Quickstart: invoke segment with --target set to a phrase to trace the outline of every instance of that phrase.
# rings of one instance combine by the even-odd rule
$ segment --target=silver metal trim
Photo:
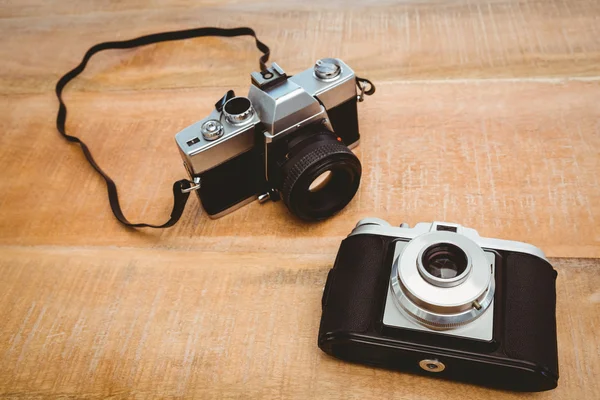
[[[357,94],[356,79],[354,71],[340,59],[335,59],[337,63],[341,66],[341,73],[337,78],[330,80],[322,80],[315,77],[313,68],[310,68],[291,77],[288,80],[297,84],[303,88],[308,93],[312,96],[317,97],[326,109],[330,109],[352,98],[355,98]]]
[[[390,282],[388,285],[384,309],[383,324],[387,326],[413,330],[427,332],[433,332],[444,335],[456,337],[469,338],[488,342],[493,340],[494,314],[494,299],[490,304],[485,311],[479,317],[467,324],[449,327],[439,327],[427,325],[420,320],[416,318],[399,305],[397,297],[392,287],[391,280],[392,275],[390,272]],[[397,241],[394,256],[394,261],[398,258],[409,242],[403,241]],[[491,266],[495,263],[495,252],[484,252]]]
[[[313,70],[313,75],[315,78],[325,82],[330,82],[338,79],[343,71],[343,69],[338,59],[332,58],[324,58],[316,61]],[[333,69],[328,69],[328,66],[333,66]]]
[[[385,224],[363,223],[361,219],[348,237],[360,234],[369,234],[400,238],[411,239],[428,232],[436,229],[438,225],[450,226],[456,228],[458,233],[468,237],[476,243],[482,248],[519,252],[535,256],[547,261],[547,259],[543,251],[534,245],[522,242],[491,238],[481,237],[475,229],[464,227],[458,224],[445,222],[419,223],[412,228],[399,227],[395,227],[384,221]],[[363,220],[372,220],[372,218],[367,218]]]
[[[432,246],[438,244],[453,244],[451,243],[443,242],[439,242],[428,246],[424,246],[419,253],[417,257],[417,267],[419,272],[424,279],[435,286],[448,288],[456,286],[464,282],[467,278],[472,269],[472,262],[471,258],[468,253],[464,253],[467,259],[467,265],[464,271],[455,277],[453,278],[439,278],[430,274],[425,267],[423,263],[423,257],[425,252]]]
[[[360,92],[357,96],[357,101],[359,102],[363,102],[365,97],[364,98],[367,85],[363,82],[359,82]]]
[[[419,366],[424,370],[428,372],[437,373],[441,372],[445,369],[445,365],[441,362],[436,359],[424,359],[419,362]],[[430,366],[434,366],[433,368]]]
[[[475,242],[464,236],[449,232],[438,231],[429,233],[417,237],[404,246],[400,254],[395,258],[391,274],[390,282],[396,304],[419,322],[433,329],[448,329],[462,325],[474,320],[484,313],[493,300],[495,291],[494,266],[490,266],[490,262],[483,251]],[[432,285],[419,273],[417,259],[423,248],[439,242],[451,243],[461,248],[471,258],[473,266],[463,283],[453,287],[440,287]]]
[[[284,70],[275,62],[271,62],[271,67],[266,70],[268,71],[260,72],[251,72],[251,78],[252,82],[258,86],[264,86],[267,82],[275,80],[281,77],[286,75]],[[263,76],[263,72],[266,76],[266,74],[270,74],[272,76],[266,77]]]
[[[310,94],[302,87],[289,79],[273,87],[262,89],[252,85],[249,91],[248,97],[251,101],[263,124],[267,133],[273,138],[283,133],[289,133],[290,129],[319,114],[323,114],[324,110],[315,97]]]
[[[193,124],[185,128],[175,135],[175,140],[179,148],[182,157],[184,161],[189,167],[191,175],[197,175],[205,171],[213,168],[253,148],[255,139],[254,134],[254,128],[260,121],[256,113],[247,121],[241,125],[236,125],[229,123],[219,111],[213,110],[208,117]],[[220,122],[223,126],[224,134],[219,138],[215,140],[206,140],[202,134],[202,125],[209,120],[215,120]],[[191,146],[187,146],[187,142],[196,138],[201,139]]]
[[[270,196],[271,198],[270,192],[268,192],[266,193],[260,194],[257,198],[260,204],[264,204],[270,200]]]
[[[275,62],[273,62],[272,61],[271,68],[275,71],[280,75],[285,75],[285,71]]]
[[[265,140],[267,144],[271,143],[275,140],[283,137],[301,128],[320,121],[327,126],[329,130],[333,131],[333,130],[328,120],[326,111],[324,107],[320,106],[321,108],[320,112],[316,114],[312,115],[305,119],[297,122],[294,124],[280,131],[273,135],[266,131],[264,132]]]
[[[403,309],[396,304],[395,296],[393,293],[390,285],[388,285],[383,321],[384,325],[388,326],[427,332],[433,332],[444,335],[456,337],[470,338],[478,340],[489,341],[493,339],[493,332],[494,302],[491,303],[487,310],[478,318],[468,324],[450,328],[437,328],[427,326],[411,316]]]
[[[480,309],[473,306],[469,309],[461,313],[447,315],[431,312],[420,307],[411,301],[396,278],[391,282],[394,295],[393,297],[395,305],[406,313],[417,322],[433,330],[447,330],[462,326],[472,322],[484,314],[488,307],[492,304],[495,287],[494,279],[486,292],[486,295],[480,304]]]
[[[193,181],[194,184],[188,188],[184,189],[182,187],[181,192],[184,193],[189,193],[193,191],[197,190],[201,188],[201,178],[199,177],[195,177],[194,176]]]
[[[224,133],[224,129],[222,124],[217,120],[208,120],[202,124],[201,128],[201,132],[204,139],[208,141],[213,141],[222,137]]]
[[[251,118],[254,113],[254,110],[252,106],[250,99],[242,96],[237,96],[228,100],[223,107],[222,112],[228,122],[232,124],[237,126],[245,124],[249,118]],[[241,113],[233,114],[229,113],[226,109],[228,104],[234,101],[238,101],[240,99],[247,100],[249,104],[249,107]]]

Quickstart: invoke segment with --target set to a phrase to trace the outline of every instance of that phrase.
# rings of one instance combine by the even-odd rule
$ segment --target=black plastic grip
[[[334,267],[329,273],[322,300],[323,310],[320,328],[320,335],[335,332],[351,332],[360,333],[367,332],[371,326],[375,315],[381,310],[380,300],[386,292],[386,286],[389,280],[388,274],[382,272],[389,242],[388,238],[372,235],[357,235],[346,238],[341,244]]]
[[[556,328],[556,293],[555,284],[557,273],[548,262],[535,256],[519,253],[508,253],[506,260],[506,289],[504,323],[505,327],[504,344],[505,353],[512,358],[528,361],[547,368],[553,374],[558,377],[557,335]]]
[[[218,214],[232,207],[248,198],[258,194],[264,186],[264,178],[262,157],[257,148],[253,148],[215,167],[200,174],[201,180],[201,188],[197,191],[204,209],[211,216]]]

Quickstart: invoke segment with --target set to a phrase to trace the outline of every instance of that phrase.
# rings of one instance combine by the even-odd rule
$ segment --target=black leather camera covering
[[[345,360],[407,371],[437,377],[466,381],[514,390],[533,391],[547,390],[556,387],[558,378],[558,367],[555,312],[556,296],[555,286],[556,272],[549,263],[535,256],[512,252],[498,252],[496,270],[497,285],[495,299],[494,338],[491,343],[462,338],[456,339],[443,335],[397,328],[385,329],[382,320],[393,258],[394,238],[374,235],[356,235],[347,238],[341,244],[334,267],[329,273],[322,301],[323,310],[319,332],[319,347],[328,354]],[[446,364],[446,370],[436,374],[425,372],[417,365],[424,358],[436,358]]]
[[[226,210],[244,200],[257,194],[263,190],[265,186],[263,153],[260,147],[255,146],[254,148],[237,156],[226,162],[200,174],[201,180],[201,187],[197,192],[204,209],[210,215],[215,215]]]
[[[376,330],[375,323],[381,311],[383,298],[386,294],[389,275],[390,268],[384,268],[384,262],[388,246],[392,238],[373,235],[359,235],[347,238],[341,244],[334,267],[329,273],[322,301],[323,311],[320,329],[320,333],[333,332],[347,332],[364,333]]]
[[[551,373],[558,376],[557,336],[556,327],[556,293],[555,284],[557,273],[548,263],[532,255],[519,253],[509,253],[506,258],[506,286],[504,323],[505,329],[504,342],[504,351],[511,358],[520,359],[546,366]]]
[[[349,145],[354,143],[360,139],[358,119],[357,101],[355,97],[353,97],[343,103],[326,111],[334,131],[342,140],[345,145]]]

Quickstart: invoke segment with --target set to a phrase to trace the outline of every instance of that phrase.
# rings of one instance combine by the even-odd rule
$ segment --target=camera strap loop
[[[181,217],[191,191],[197,189],[199,183],[185,179],[177,181],[173,184],[173,206],[169,220],[161,225],[129,222],[123,213],[119,202],[116,184],[99,166],[94,159],[87,145],[77,137],[67,134],[65,128],[67,113],[67,109],[62,97],[62,93],[66,85],[83,71],[93,55],[101,51],[111,49],[126,49],[163,42],[181,40],[209,36],[226,37],[249,36],[254,38],[257,49],[262,52],[259,62],[261,72],[267,69],[266,63],[270,55],[270,48],[258,39],[253,29],[245,27],[227,29],[212,27],[192,29],[151,34],[128,40],[105,42],[94,45],[86,52],[81,62],[73,69],[60,78],[56,85],[55,91],[59,102],[59,108],[56,122],[57,130],[67,141],[79,144],[87,160],[97,173],[103,178],[106,183],[110,206],[115,217],[124,225],[135,228],[147,227],[152,228],[165,228],[173,226]]]
[[[356,99],[360,102],[364,101],[364,97],[365,95],[370,96],[375,93],[375,87],[373,83],[369,80],[365,78],[357,77],[356,78],[356,83],[358,87],[359,91],[359,93]]]

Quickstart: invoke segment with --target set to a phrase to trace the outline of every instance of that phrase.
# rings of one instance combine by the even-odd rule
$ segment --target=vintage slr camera
[[[208,117],[184,129],[175,136],[187,171],[196,184],[190,189],[195,189],[206,212],[213,218],[218,218],[257,198],[261,201],[282,199],[292,213],[304,220],[321,220],[333,215],[348,204],[358,190],[361,174],[361,164],[351,150],[360,141],[356,101],[361,101],[364,94],[373,94],[373,86],[365,92],[365,86],[361,86],[362,91],[357,95],[358,81],[352,69],[339,59],[328,58],[317,61],[316,66],[290,77],[275,63],[263,72],[253,72],[248,97],[236,97],[231,90],[218,102]]]
[[[334,267],[329,273],[322,300],[322,316],[318,340],[319,347],[325,352],[340,359],[514,390],[539,391],[556,388],[558,379],[557,343],[555,311],[556,296],[555,283],[557,274],[540,249],[525,243],[480,237],[475,230],[449,223],[420,223],[411,229],[405,224],[395,228],[381,219],[369,218],[360,221],[352,232],[341,244]]]

